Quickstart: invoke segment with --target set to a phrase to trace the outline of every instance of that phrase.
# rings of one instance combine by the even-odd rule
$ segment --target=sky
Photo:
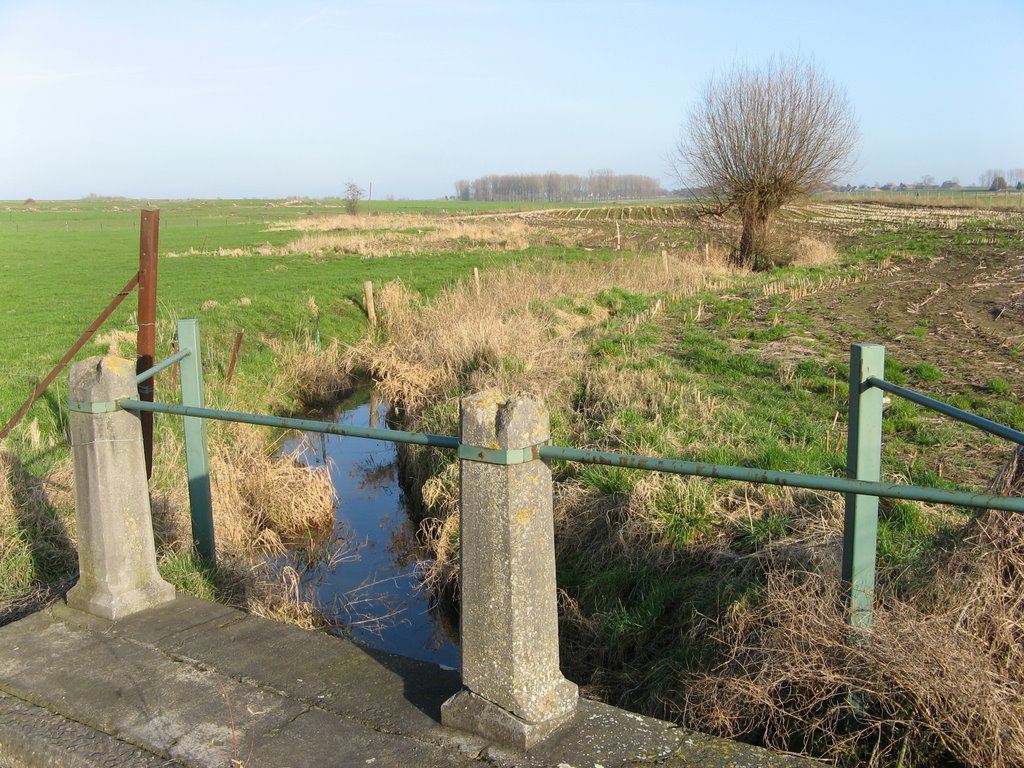
[[[775,55],[804,57],[846,90],[861,132],[855,167],[844,183],[916,182],[926,175],[973,184],[989,168],[1024,167],[1024,0],[866,0],[844,3],[659,0],[574,2],[519,0],[334,0],[156,2],[0,0],[0,199],[73,199],[91,194],[145,198],[325,197],[342,195],[349,180],[380,198],[434,198],[454,194],[454,181],[496,173],[586,173],[597,168],[653,176],[674,188],[670,157],[695,100],[709,78],[740,65],[759,66]]]

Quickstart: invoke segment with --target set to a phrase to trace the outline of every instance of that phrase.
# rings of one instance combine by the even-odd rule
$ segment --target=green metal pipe
[[[724,479],[845,493],[853,493],[972,507],[1024,512],[1024,498],[999,497],[994,495],[852,479],[713,464],[704,464],[680,460],[586,450],[542,444],[537,451],[540,458],[572,461],[581,463],[609,465],[717,479]],[[167,404],[125,399],[117,402],[121,408],[136,411],[148,411],[273,427],[383,440],[457,450],[461,444],[457,437],[333,424],[317,421]]]
[[[150,368],[138,374],[136,378],[136,383],[140,384],[152,378],[158,373],[180,361],[192,353],[187,349],[182,349],[168,358],[154,365]]]
[[[962,506],[1024,512],[1024,498],[1003,497],[987,494],[861,480],[714,464],[705,464],[679,460],[543,445],[538,450],[540,458],[565,460],[583,463],[616,466],[684,475],[733,480],[845,493],[863,494]]]
[[[320,421],[262,415],[222,410],[124,399],[117,402],[121,408],[134,411],[145,411],[244,423],[256,425],[389,441],[399,443],[415,444],[457,450],[460,444],[457,437],[346,425],[333,424]]]
[[[1024,446],[1024,432],[1019,431],[977,415],[960,409],[943,402],[875,377],[867,379],[866,384],[893,394],[962,422],[972,425],[982,430]]]

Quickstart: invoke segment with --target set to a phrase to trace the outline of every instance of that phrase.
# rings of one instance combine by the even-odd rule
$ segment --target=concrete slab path
[[[192,768],[285,768],[345,766],[411,767],[468,766],[589,768],[634,765],[769,767],[810,766],[810,762],[699,734],[585,699],[571,722],[530,752],[518,752],[440,725],[440,704],[460,689],[459,673],[430,664],[371,650],[339,638],[283,625],[219,605],[181,596],[169,603],[112,623],[58,604],[0,629],[0,768],[67,766],[71,768],[185,766]]]

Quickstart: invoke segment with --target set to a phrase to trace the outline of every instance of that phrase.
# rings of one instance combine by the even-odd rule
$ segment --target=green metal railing
[[[858,344],[851,348],[847,477],[833,477],[573,448],[546,444],[510,452],[463,444],[457,437],[379,428],[351,426],[318,421],[205,408],[198,324],[195,320],[181,320],[178,325],[179,352],[138,376],[141,382],[176,362],[181,366],[182,405],[123,399],[116,404],[122,409],[184,416],[185,444],[194,546],[201,556],[214,563],[215,555],[206,425],[208,419],[388,441],[457,450],[461,459],[500,464],[513,464],[538,459],[621,466],[635,469],[843,493],[846,497],[842,570],[842,579],[846,587],[850,625],[859,628],[870,628],[874,588],[878,519],[878,497],[884,497],[1024,513],[1024,498],[885,482],[880,481],[883,390],[1024,445],[1024,434],[915,392],[884,381],[884,347],[877,344]]]

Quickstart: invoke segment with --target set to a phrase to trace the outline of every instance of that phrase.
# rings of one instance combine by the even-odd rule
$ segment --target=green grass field
[[[582,257],[586,254],[558,248],[533,248],[503,252],[476,250],[424,252],[380,258],[310,254],[240,255],[236,250],[281,246],[297,237],[296,232],[271,230],[271,225],[311,215],[337,215],[343,211],[343,200],[290,201],[223,200],[211,201],[136,201],[87,199],[78,201],[0,204],[0,338],[4,339],[0,378],[0,412],[5,423],[40,380],[138,268],[140,207],[161,209],[158,278],[158,358],[169,355],[173,324],[177,319],[199,317],[211,377],[223,374],[236,332],[245,331],[237,378],[258,392],[272,363],[268,341],[302,339],[306,334],[352,342],[366,330],[361,288],[368,279],[378,286],[396,278],[427,297],[457,280],[470,278],[474,267],[485,269],[523,261],[548,262]],[[523,205],[460,203],[445,201],[372,202],[374,213],[430,213],[521,210]],[[61,415],[55,407],[66,374],[50,388],[54,397],[36,404],[25,420],[37,419],[44,431],[59,431]],[[97,333],[98,339],[113,330],[134,334],[137,299],[133,293]],[[106,353],[107,345],[93,342],[79,356]],[[310,312],[310,298],[320,310],[316,317]]]

